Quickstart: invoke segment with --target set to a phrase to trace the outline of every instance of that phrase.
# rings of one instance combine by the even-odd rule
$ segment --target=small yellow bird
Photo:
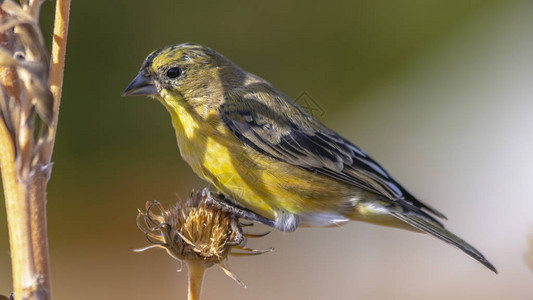
[[[259,221],[283,231],[293,231],[299,226],[330,226],[354,220],[407,229],[428,233],[460,249],[496,273],[494,266],[476,249],[449,231],[433,216],[445,218],[443,214],[418,200],[397,182],[376,162],[356,146],[322,124],[267,81],[242,69],[219,53],[201,45],[186,43],[166,47],[152,52],[145,60],[139,73],[123,92],[123,96],[139,95],[152,97],[160,101],[170,113],[182,157],[191,166],[195,173],[212,184],[222,193],[234,202],[224,204],[247,218]]]

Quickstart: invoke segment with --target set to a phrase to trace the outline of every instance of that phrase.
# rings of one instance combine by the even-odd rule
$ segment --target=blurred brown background
[[[417,196],[448,215],[447,227],[480,249],[501,272],[496,276],[461,252],[429,236],[359,223],[328,229],[302,229],[290,234],[275,232],[265,238],[248,243],[255,248],[276,247],[275,252],[252,258],[230,258],[229,266],[249,287],[244,290],[215,267],[207,273],[203,299],[533,299],[533,274],[526,264],[527,236],[533,229],[533,203],[530,191],[533,179],[533,1],[339,1],[313,5],[305,1],[270,1],[265,3],[181,1],[73,1],[66,76],[48,205],[53,291],[55,299],[186,299],[186,272],[176,273],[179,264],[157,249],[138,255],[127,250],[148,244],[135,225],[136,209],[143,207],[145,201],[156,199],[168,205],[176,201],[176,193],[184,197],[193,189],[205,186],[180,158],[168,114],[158,102],[145,98],[119,98],[122,91],[137,72],[145,56],[157,47],[186,41],[202,43],[217,50],[247,70],[264,77],[293,98],[305,90],[323,110],[322,121],[363,148]],[[11,292],[9,252],[4,209],[0,209],[0,295]],[[53,3],[45,1],[42,24],[49,41]]]

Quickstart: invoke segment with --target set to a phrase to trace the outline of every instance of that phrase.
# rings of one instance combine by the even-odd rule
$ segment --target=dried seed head
[[[39,26],[39,7],[43,1],[21,1],[5,0],[0,2],[0,124],[6,128],[11,138],[11,142],[15,150],[17,175],[22,182],[29,182],[31,176],[37,172],[44,172],[45,176],[50,176],[50,155],[49,150],[53,142],[55,127],[52,127],[54,112],[54,101],[49,84],[49,58]]]
[[[237,217],[212,205],[218,195],[213,195],[207,188],[197,192],[193,192],[185,201],[180,201],[166,211],[158,201],[146,202],[146,212],[139,211],[137,218],[137,226],[145,233],[148,240],[153,245],[140,249],[133,250],[139,252],[153,248],[164,248],[170,256],[183,262],[201,264],[204,268],[208,268],[216,264],[229,276],[243,285],[227,267],[224,263],[229,253],[239,256],[246,255],[256,255],[271,251],[273,249],[261,250],[256,250],[243,247],[246,241],[245,237],[255,237],[251,235],[243,235],[240,222]],[[231,250],[241,250],[241,252],[235,252]]]

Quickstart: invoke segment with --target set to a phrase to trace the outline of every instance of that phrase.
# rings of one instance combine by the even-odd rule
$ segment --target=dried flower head
[[[49,168],[53,130],[51,126],[53,121],[54,100],[49,85],[49,58],[39,26],[39,17],[40,6],[43,1],[24,1],[20,4],[12,0],[0,1],[0,33],[2,41],[0,45],[0,120],[9,132],[16,152],[16,160],[18,176],[23,180],[28,180],[32,173],[41,169],[47,172],[51,172]],[[38,126],[37,116],[43,126]]]
[[[236,216],[222,210],[213,204],[220,195],[213,194],[205,187],[202,191],[194,192],[184,201],[180,201],[166,211],[158,201],[146,202],[146,212],[139,211],[137,218],[137,225],[145,234],[148,240],[153,245],[133,251],[140,252],[153,248],[161,248],[166,250],[169,255],[178,260],[187,263],[191,273],[191,265],[199,266],[204,269],[208,268],[215,264],[219,266],[225,273],[240,284],[245,285],[226,267],[225,262],[228,254],[239,256],[260,254],[271,251],[273,249],[261,250],[250,249],[244,246],[248,237],[260,237],[266,234],[257,235],[243,234],[242,227],[248,225],[240,223]]]

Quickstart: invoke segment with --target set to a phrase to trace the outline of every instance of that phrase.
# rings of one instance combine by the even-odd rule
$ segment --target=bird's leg
[[[208,204],[214,205],[219,209],[225,212],[235,215],[236,217],[246,219],[252,221],[258,222],[268,226],[277,228],[274,221],[257,214],[252,211],[237,204],[232,201],[221,194],[208,197],[207,200]]]
[[[230,225],[235,236],[229,241],[226,243],[229,245],[239,245],[245,241],[245,238],[242,229],[239,225],[239,223],[238,219],[232,219],[230,223]]]
[[[295,231],[299,224],[299,219],[298,215],[287,212],[283,210],[279,210],[276,220],[272,220],[255,213],[252,211],[235,203],[220,193],[211,197],[207,197],[206,202],[215,206],[222,211],[235,215],[237,217],[260,223],[277,229],[284,232],[290,232]]]

